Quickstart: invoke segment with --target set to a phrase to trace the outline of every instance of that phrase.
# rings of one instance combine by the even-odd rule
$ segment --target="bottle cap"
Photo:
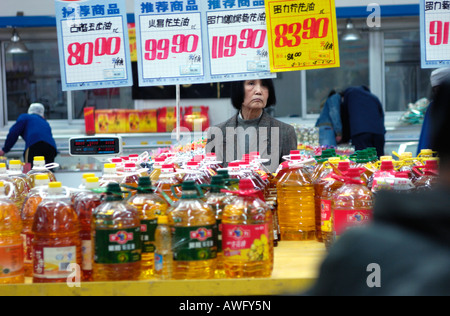
[[[91,183],[98,182],[99,180],[99,178],[94,176],[95,177],[87,177],[86,180],[87,183]]]
[[[162,216],[158,216],[157,219],[157,224],[168,224],[168,216],[164,215],[160,215]]]
[[[391,156],[381,156],[380,158],[380,162],[381,161],[393,160],[393,157]]]
[[[37,174],[35,177],[36,180],[47,180],[49,179],[48,174]]]
[[[380,171],[381,170],[386,171],[393,170],[394,168],[393,161],[391,160],[383,160],[385,161],[381,161]]]
[[[328,162],[332,163],[333,164],[338,164],[340,162],[340,158],[338,157],[330,157],[329,159],[328,157]]]
[[[84,178],[82,179],[86,179],[90,177],[95,177],[95,174],[93,173],[84,173],[82,177]]]
[[[33,161],[45,161],[45,157],[43,156],[34,156]]]
[[[239,190],[254,190],[255,188],[253,182],[249,179],[241,179],[239,182]]]
[[[53,181],[55,182],[51,182],[48,184],[49,188],[58,188],[62,187],[62,183],[61,182]]]
[[[105,163],[104,166],[105,169],[111,169],[116,168],[116,164],[112,163]]]
[[[340,161],[338,164],[338,169],[341,171],[346,172],[350,167],[350,162],[348,161]]]

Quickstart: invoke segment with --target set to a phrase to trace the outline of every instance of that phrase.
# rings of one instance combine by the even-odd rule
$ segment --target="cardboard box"
[[[157,110],[155,109],[147,109],[143,110],[140,110],[139,115],[140,124],[141,132],[147,133],[145,132],[152,133],[157,132]]]
[[[86,135],[94,135],[95,133],[95,116],[94,111],[95,113],[95,108],[93,107],[87,107],[85,108],[84,109],[84,115],[85,127],[85,131]]]
[[[130,110],[112,109],[104,109],[100,110],[95,110],[95,129],[96,133],[127,133],[127,126],[128,122],[127,113]]]

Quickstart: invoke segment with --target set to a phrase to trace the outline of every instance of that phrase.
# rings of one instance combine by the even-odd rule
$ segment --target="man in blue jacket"
[[[376,147],[378,157],[384,156],[385,136],[386,131],[384,123],[384,112],[380,101],[366,86],[360,86],[356,87],[349,87],[342,93],[343,99],[341,106],[341,118],[343,126],[343,142],[351,140],[352,144],[356,150],[362,150],[369,147]]]
[[[335,91],[333,89],[329,94],[318,119],[315,126],[319,128],[319,141],[320,145],[329,146],[336,146],[340,141],[342,137],[341,108],[341,95]]]
[[[14,125],[10,129],[3,147],[0,151],[0,156],[2,156],[6,153],[8,153],[15,144],[20,136],[25,140],[24,162],[33,164],[33,156],[45,156],[45,163],[53,163],[57,153],[57,149],[55,141],[52,135],[51,127],[44,117],[45,107],[39,103],[32,103],[28,110],[28,114],[21,114]]]

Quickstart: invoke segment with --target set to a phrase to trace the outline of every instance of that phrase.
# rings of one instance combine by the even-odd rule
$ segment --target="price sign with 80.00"
[[[271,59],[270,58],[271,71],[294,71],[307,69],[339,67],[339,54],[336,19],[334,0],[322,0],[300,3],[297,1],[292,1],[266,0],[266,11],[268,15],[269,47]]]

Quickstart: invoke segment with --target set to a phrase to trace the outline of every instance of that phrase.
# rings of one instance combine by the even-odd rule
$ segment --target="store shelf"
[[[274,270],[271,278],[239,279],[189,280],[159,281],[161,280],[108,282],[90,282],[82,283],[80,287],[69,287],[66,283],[54,284],[31,284],[29,279],[26,284],[0,285],[0,296],[134,296],[231,296],[256,295],[260,296],[269,295],[286,295],[303,292],[311,285],[317,277],[320,265],[326,253],[324,244],[314,241],[305,241],[301,242],[291,241],[282,241],[275,249]]]

